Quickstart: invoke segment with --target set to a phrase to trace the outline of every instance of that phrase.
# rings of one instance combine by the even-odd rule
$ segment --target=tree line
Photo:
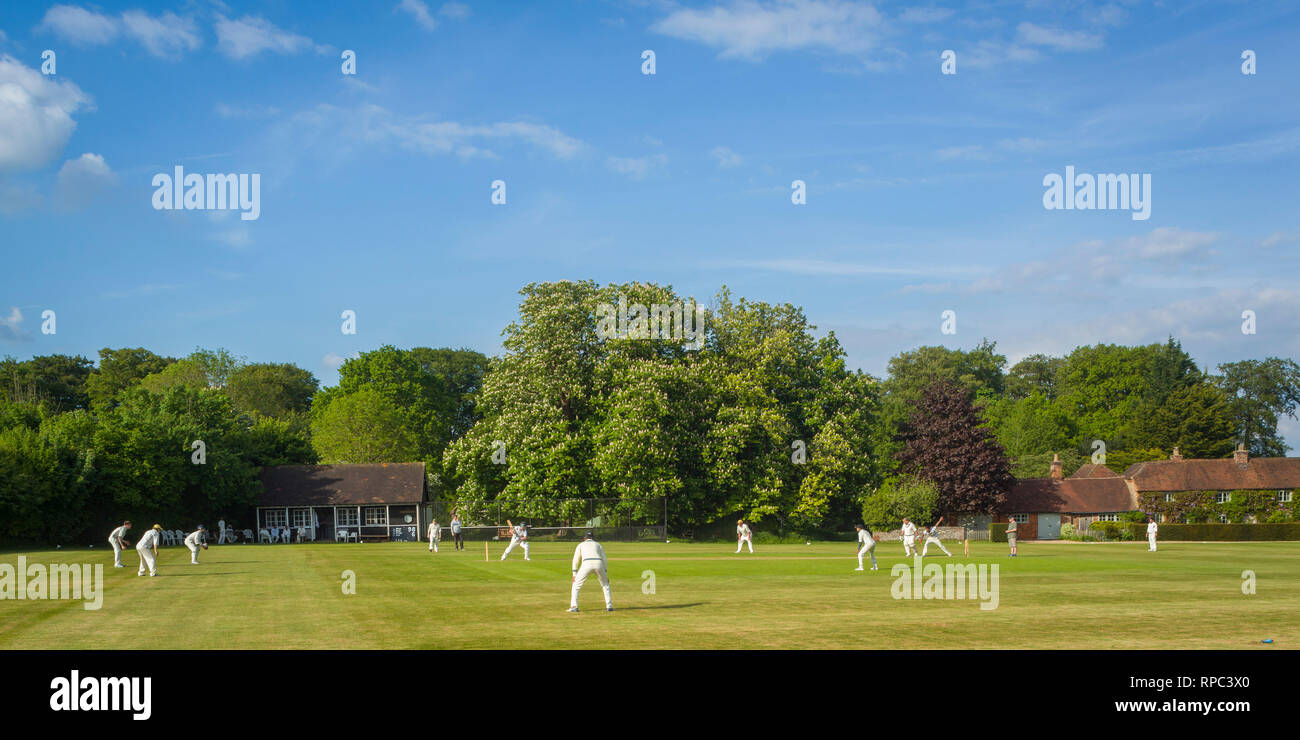
[[[490,358],[472,350],[381,347],[344,362],[337,385],[323,389],[311,372],[287,363],[251,363],[222,349],[197,349],[185,358],[163,357],[143,348],[101,349],[97,361],[63,354],[0,360],[0,538],[73,542],[119,519],[199,521],[250,510],[260,491],[256,473],[263,465],[425,461],[432,496],[473,507],[606,496],[649,509],[667,498],[670,528],[689,531],[737,514],[780,530],[813,534],[841,529],[856,520],[881,525],[925,511],[988,511],[1018,477],[1043,476],[1054,453],[1073,471],[1104,444],[1107,465],[1118,472],[1137,461],[1166,458],[1176,446],[1185,457],[1226,457],[1241,442],[1257,457],[1286,454],[1277,423],[1300,404],[1300,366],[1275,356],[1200,369],[1175,339],[1147,346],[1085,345],[1060,358],[1036,354],[1010,366],[991,341],[967,351],[927,345],[894,355],[883,380],[851,368],[834,332],[818,337],[800,307],[735,298],[725,286],[712,300],[701,346],[634,331],[619,339],[597,330],[601,305],[682,304],[670,286],[563,281],[524,286],[518,318],[504,329],[503,354]]]

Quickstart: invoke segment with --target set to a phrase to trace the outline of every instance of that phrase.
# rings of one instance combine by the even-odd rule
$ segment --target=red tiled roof
[[[1241,467],[1232,458],[1222,459],[1206,459],[1166,460],[1135,463],[1124,472],[1124,477],[1133,480],[1139,492],[1153,492],[1191,491],[1266,490],[1300,488],[1300,458],[1251,458]]]
[[[1119,477],[1119,474],[1101,464],[1088,463],[1082,466],[1068,478],[1098,478]]]
[[[1068,513],[1075,514],[1124,512],[1135,510],[1136,506],[1125,480],[1117,476],[1108,478],[1068,478],[1061,480],[1046,478],[1022,479],[1017,481],[1008,494],[1004,508],[1008,513]]]
[[[425,493],[425,463],[391,463],[385,464],[302,465],[264,467],[260,474],[264,492],[257,502],[257,506],[320,506],[374,504],[406,504],[423,502]]]

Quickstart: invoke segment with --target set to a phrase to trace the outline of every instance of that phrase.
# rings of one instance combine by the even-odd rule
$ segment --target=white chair
[[[273,541],[271,537],[270,532],[265,528],[261,528],[259,532],[259,536],[258,541],[260,543],[265,542],[269,543]]]
[[[348,540],[349,532],[347,529],[336,529],[336,543],[341,541],[345,542]]]
[[[180,545],[183,544],[184,540],[187,535],[188,534],[180,530],[174,530],[173,533],[176,545]]]
[[[251,529],[244,529],[243,531],[244,543],[246,544],[254,542],[255,538],[253,533]]]

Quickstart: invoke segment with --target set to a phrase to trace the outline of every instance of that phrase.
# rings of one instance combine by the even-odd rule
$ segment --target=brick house
[[[1069,477],[1064,477],[1059,455],[1051,464],[1048,478],[1018,479],[1007,496],[1005,505],[989,519],[994,522],[1007,522],[1013,515],[1019,523],[1019,539],[1058,539],[1061,524],[1069,523],[1081,531],[1097,520],[1117,520],[1120,514],[1139,511],[1154,513],[1160,521],[1179,521],[1179,516],[1168,517],[1163,511],[1181,511],[1189,507],[1229,503],[1234,492],[1257,492],[1278,506],[1293,507],[1293,490],[1300,487],[1300,458],[1250,458],[1241,445],[1230,459],[1184,459],[1176,447],[1168,460],[1134,463],[1120,475],[1100,464],[1085,464]]]

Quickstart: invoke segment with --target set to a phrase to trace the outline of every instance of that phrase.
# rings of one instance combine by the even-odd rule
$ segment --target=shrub
[[[995,542],[1008,542],[1006,531],[1008,523],[1002,523],[992,523],[989,525],[990,541]]]

